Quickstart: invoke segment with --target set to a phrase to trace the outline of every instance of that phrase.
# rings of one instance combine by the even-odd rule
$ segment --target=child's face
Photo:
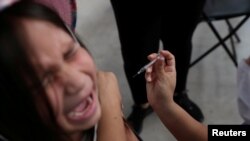
[[[96,70],[93,60],[86,50],[80,47],[66,32],[52,24],[44,21],[27,19],[23,19],[21,22],[24,28],[24,33],[28,40],[28,44],[26,47],[29,58],[37,73],[44,84],[50,104],[53,109],[54,115],[60,127],[65,131],[69,133],[79,133],[86,129],[94,126],[98,122],[101,113],[100,106],[97,95]]]

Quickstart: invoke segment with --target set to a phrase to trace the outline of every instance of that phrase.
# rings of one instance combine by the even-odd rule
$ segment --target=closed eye
[[[79,48],[79,44],[75,43],[74,43],[72,47],[69,48],[69,49],[63,56],[64,59],[67,60],[71,59],[74,55],[75,57],[75,55],[77,52]]]

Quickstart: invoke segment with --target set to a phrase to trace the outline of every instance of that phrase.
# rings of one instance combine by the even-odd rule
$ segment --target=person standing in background
[[[147,55],[153,52],[157,52],[159,48],[159,42],[162,41],[163,45],[163,49],[168,50],[173,53],[176,59],[177,78],[177,82],[174,99],[176,103],[180,105],[185,111],[198,121],[203,122],[204,117],[199,107],[188,98],[186,86],[189,67],[192,49],[192,35],[198,23],[205,1],[206,0],[182,1],[167,1],[159,0],[153,1],[141,0],[133,1],[129,0],[125,1],[119,0],[110,0],[114,11],[118,29],[125,72],[131,91],[134,102],[133,108],[131,113],[127,118],[133,128],[139,133],[141,132],[144,118],[152,112],[152,109],[149,105],[147,100],[144,76],[140,75],[133,78],[133,76],[144,64],[148,63]]]
[[[246,59],[241,60],[238,66],[237,71],[237,91],[238,89],[237,101],[239,113],[242,119],[243,119],[243,123],[241,124],[250,125],[250,89],[250,57],[249,57]]]

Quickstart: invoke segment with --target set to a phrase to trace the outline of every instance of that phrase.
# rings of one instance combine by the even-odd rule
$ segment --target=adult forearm
[[[159,105],[153,107],[156,112],[163,123],[176,138],[179,141],[207,141],[207,126],[204,125],[198,122],[194,119],[180,107],[176,103],[172,102],[161,106]]]

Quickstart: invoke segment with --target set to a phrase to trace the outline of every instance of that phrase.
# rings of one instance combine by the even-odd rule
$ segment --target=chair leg
[[[233,28],[232,24],[230,23],[228,19],[225,19],[226,23],[228,26],[231,31]],[[240,42],[241,41],[237,33],[235,31],[234,37],[236,38],[237,42]]]
[[[234,57],[237,62],[237,55],[234,42],[233,39],[234,38],[230,38],[232,50],[232,54]]]
[[[239,37],[236,32],[232,37],[231,35],[230,39],[232,51],[232,55],[234,56],[235,60],[237,60],[237,55],[235,47],[235,42],[234,44],[233,36],[234,36],[238,42],[240,41]],[[228,26],[228,29],[229,33],[232,32],[233,27],[232,26],[228,19],[225,19],[226,22]]]
[[[217,44],[216,44],[207,51],[202,55],[196,59],[192,62],[190,63],[189,68],[190,68],[192,67],[200,61],[210,53],[221,45],[219,41]],[[246,15],[248,16],[244,16],[246,17],[240,21],[236,27],[232,29],[232,30],[227,36],[222,39],[222,42],[224,42],[229,39],[232,35],[234,35],[237,30],[246,22],[249,17],[249,15]]]
[[[225,50],[229,56],[231,60],[232,60],[235,65],[236,67],[237,65],[237,63],[234,57],[230,51],[225,43],[224,41],[223,43],[223,41],[217,30],[216,30],[214,26],[210,20],[207,20],[207,22],[209,26],[214,33],[217,38],[222,46]]]

